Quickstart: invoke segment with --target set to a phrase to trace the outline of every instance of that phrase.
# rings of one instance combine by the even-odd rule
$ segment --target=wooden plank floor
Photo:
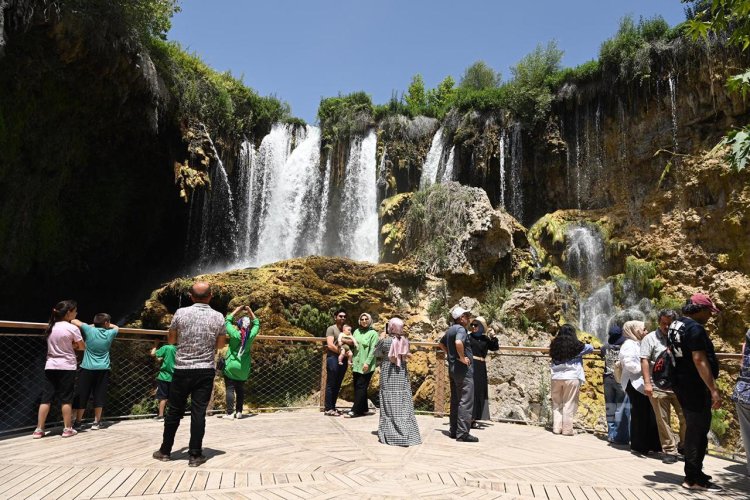
[[[680,487],[683,463],[666,465],[656,458],[639,458],[624,450],[613,448],[599,438],[585,434],[570,437],[556,436],[538,427],[494,423],[474,432],[481,439],[477,444],[459,443],[447,438],[447,418],[418,417],[424,444],[410,448],[391,447],[377,443],[377,415],[354,419],[327,417],[313,410],[253,416],[239,421],[214,418],[208,419],[204,453],[210,458],[201,468],[187,468],[188,419],[182,420],[171,462],[156,462],[150,455],[160,444],[162,425],[151,420],[118,422],[98,431],[87,430],[70,439],[61,439],[59,430],[40,440],[33,440],[29,434],[0,440],[0,498],[92,499],[126,497],[140,498],[285,499],[338,498],[477,498],[571,500],[659,500],[721,498],[750,498],[750,480],[744,475],[745,465],[707,456],[705,469],[726,491],[719,495],[693,494]]]

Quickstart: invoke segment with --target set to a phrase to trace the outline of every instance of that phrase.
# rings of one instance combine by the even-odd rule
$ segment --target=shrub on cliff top
[[[348,139],[351,135],[364,133],[371,124],[373,115],[373,107],[371,97],[364,92],[359,91],[346,95],[340,95],[336,97],[325,98],[321,100],[317,113],[320,124],[323,147],[329,147],[335,142]]]
[[[600,48],[600,61],[604,71],[611,72],[618,75],[618,79],[629,81],[638,78],[643,79],[650,76],[652,64],[652,51],[659,42],[665,42],[670,38],[672,33],[668,24],[661,16],[645,19],[641,17],[637,25],[631,16],[626,16],[621,19],[618,31],[613,38],[606,40]]]

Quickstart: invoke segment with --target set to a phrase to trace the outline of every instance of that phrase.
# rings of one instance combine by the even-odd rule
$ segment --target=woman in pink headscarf
[[[409,342],[403,331],[404,323],[402,319],[395,317],[388,321],[385,332],[381,333],[379,340],[375,348],[375,356],[380,359],[380,412],[378,432],[379,441],[384,444],[400,446],[409,446],[421,444],[421,438],[415,416],[407,366],[407,361],[409,357]]]

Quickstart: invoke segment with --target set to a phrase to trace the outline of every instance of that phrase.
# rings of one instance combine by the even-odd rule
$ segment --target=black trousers
[[[653,408],[648,397],[638,391],[628,382],[626,392],[629,398],[631,405],[631,427],[630,436],[631,450],[644,454],[646,454],[651,451],[661,451],[661,445],[658,433],[658,429]]]
[[[353,372],[354,394],[354,401],[352,411],[355,414],[363,415],[368,412],[367,393],[373,373],[371,370],[368,374],[364,374]]]
[[[199,456],[202,451],[202,443],[205,432],[205,425],[206,411],[212,391],[215,373],[215,369],[175,369],[173,376],[164,423],[163,441],[159,451],[169,456],[173,447],[176,433],[186,408],[188,395],[191,399],[191,420],[189,450],[190,456]]]
[[[326,364],[326,371],[327,375],[325,399],[325,411],[336,409],[336,403],[342,382],[349,364],[338,365],[338,355],[329,351],[327,355]]]
[[[244,390],[245,382],[234,380],[224,376],[226,399],[226,414],[232,414],[233,412],[242,413],[244,402]]]
[[[707,479],[706,475],[702,472],[703,463],[707,450],[712,413],[711,412],[711,396],[704,384],[703,387],[687,388],[681,391],[675,386],[675,392],[682,407],[686,423],[685,439],[683,444],[685,460],[684,470],[685,474],[685,481],[691,484],[700,483],[705,483]]]
[[[450,368],[449,375],[451,395],[450,404],[450,417],[449,432],[458,438],[462,438],[468,436],[470,432],[474,400],[474,389],[473,370],[464,366],[459,366]]]

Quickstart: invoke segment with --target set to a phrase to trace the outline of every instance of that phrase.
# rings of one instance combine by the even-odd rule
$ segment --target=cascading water
[[[523,221],[523,199],[521,175],[523,154],[522,146],[521,127],[520,123],[515,123],[512,129],[511,140],[511,170],[510,174],[511,194],[510,212],[518,221]]]
[[[441,182],[445,183],[454,180],[454,170],[455,150],[455,146],[452,146],[450,150],[446,161],[445,162],[444,169],[443,173],[441,177]]]
[[[306,133],[297,135],[297,146],[290,154],[284,163],[275,170],[271,184],[266,187],[270,194],[265,216],[261,222],[260,239],[274,243],[258,245],[257,262],[264,263],[286,259],[308,253],[309,249],[319,247],[316,241],[302,240],[304,230],[312,220],[316,220],[312,214],[320,214],[322,183],[317,169],[311,167],[319,164],[320,156],[320,128],[307,126]],[[371,186],[374,188],[374,170]],[[311,237],[321,237],[316,232]]]
[[[193,192],[191,197],[188,233],[188,241],[186,250],[187,258],[196,262],[198,270],[205,271],[217,266],[236,261],[238,256],[237,225],[234,208],[233,194],[225,168],[212,142],[209,143],[215,160],[209,167],[209,188],[199,192]]]
[[[424,189],[426,187],[437,182],[440,165],[444,155],[444,146],[443,129],[441,126],[433,137],[430,149],[425,159],[420,180],[420,188]]]
[[[678,148],[677,133],[678,128],[677,117],[677,105],[676,101],[677,89],[677,84],[676,77],[671,73],[669,73],[668,78],[670,93],[672,128],[673,144],[674,152],[676,153]]]
[[[644,298],[638,299],[632,289],[632,284],[626,279],[623,284],[624,292],[623,303],[619,307],[615,300],[615,292],[613,284],[604,280],[604,243],[601,235],[589,226],[573,226],[566,233],[566,249],[564,254],[568,273],[580,281],[579,305],[579,329],[595,335],[603,342],[607,339],[609,326],[614,322],[620,324],[630,319],[644,320],[651,310],[651,302]]]
[[[376,171],[376,155],[377,137],[375,131],[371,130],[364,138],[354,138],[351,143],[348,161],[346,167],[344,191],[342,196],[339,235],[341,243],[341,254],[356,260],[363,260],[376,262],[378,258],[378,227],[377,200],[375,187]]]
[[[500,135],[498,150],[499,148],[499,161],[500,195],[499,205],[502,209],[506,209],[505,200],[505,194],[506,188],[505,184],[506,180],[506,174],[505,161],[507,137],[507,132],[504,128]]]
[[[263,139],[257,152],[242,158],[247,158],[248,162],[241,161],[240,165],[238,186],[243,186],[244,190],[237,194],[247,201],[243,204],[246,208],[240,215],[239,226],[245,233],[244,238],[247,242],[239,259],[239,264],[252,265],[256,264],[260,237],[267,230],[267,219],[272,189],[277,180],[276,172],[282,169],[291,152],[293,133],[293,129],[290,125],[280,124],[275,124],[268,135]],[[252,149],[251,143],[244,143],[243,148]]]

